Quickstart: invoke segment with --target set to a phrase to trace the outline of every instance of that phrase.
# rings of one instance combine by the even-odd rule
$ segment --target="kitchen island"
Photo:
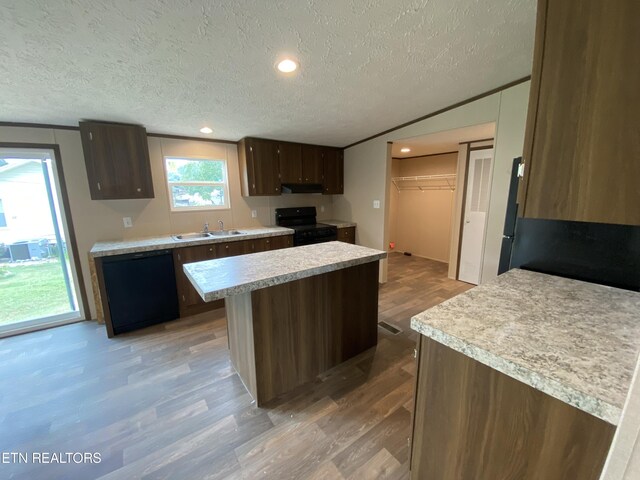
[[[640,293],[516,269],[413,317],[410,326],[420,334],[418,345],[418,369],[412,443],[411,478],[538,479],[598,479],[622,410],[640,347]]]
[[[223,298],[225,302],[231,361],[245,385],[259,406],[278,396],[314,379],[317,375],[377,344],[378,280],[379,260],[386,257],[385,252],[341,242],[330,242],[193,263],[184,265],[185,274],[203,299],[208,302]]]

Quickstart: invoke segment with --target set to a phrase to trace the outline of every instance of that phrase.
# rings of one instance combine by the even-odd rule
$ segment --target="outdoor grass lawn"
[[[43,262],[24,264],[10,264],[0,265],[0,325],[30,319],[62,313],[70,310],[63,276],[59,261],[43,261]],[[4,274],[9,271],[9,275]]]

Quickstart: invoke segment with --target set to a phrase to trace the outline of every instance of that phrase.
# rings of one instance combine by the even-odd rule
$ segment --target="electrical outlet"
[[[321,205],[320,207],[320,211],[321,213],[325,211],[325,209],[324,205]]]
[[[133,226],[132,219],[131,217],[123,217],[123,223],[125,228],[130,228]]]
[[[375,209],[379,209],[380,207],[380,201],[378,200],[374,200],[373,203],[373,208]]]
[[[251,210],[251,218],[257,218],[257,210]]]

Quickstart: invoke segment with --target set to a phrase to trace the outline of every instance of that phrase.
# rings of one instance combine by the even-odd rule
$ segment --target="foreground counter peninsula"
[[[411,478],[492,480],[496,479],[597,480],[600,476],[631,382],[640,345],[640,293],[516,269],[413,317],[410,326],[420,334],[418,345],[418,366],[411,460]]]
[[[379,260],[387,257],[385,252],[341,242],[324,243],[193,263],[184,265],[185,273],[203,299],[208,302],[224,298],[226,310],[231,361],[245,385],[259,406],[281,394],[312,380],[319,374],[377,344],[378,280]]]

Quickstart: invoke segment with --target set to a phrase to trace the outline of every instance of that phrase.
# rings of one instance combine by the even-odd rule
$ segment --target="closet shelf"
[[[424,175],[418,176],[392,177],[392,181],[398,191],[405,190],[449,190],[454,191],[456,186],[456,174],[439,174],[437,175]]]

